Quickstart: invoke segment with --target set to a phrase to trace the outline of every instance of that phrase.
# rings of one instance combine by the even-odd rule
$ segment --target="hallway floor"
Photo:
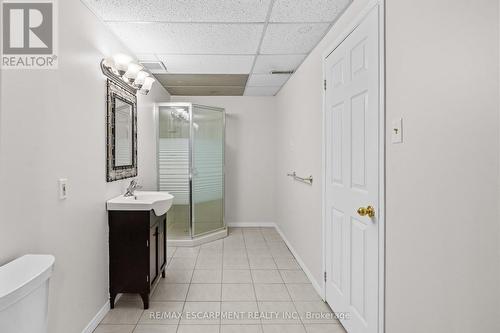
[[[193,248],[168,248],[168,262],[166,278],[159,281],[151,298],[149,310],[143,310],[140,298],[135,295],[123,295],[117,303],[115,309],[111,310],[102,321],[94,333],[263,333],[304,333],[344,333],[345,331],[333,315],[327,304],[322,301],[278,233],[274,228],[230,228],[228,238],[209,243]]]

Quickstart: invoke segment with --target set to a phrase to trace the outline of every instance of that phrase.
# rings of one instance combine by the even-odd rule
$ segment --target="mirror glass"
[[[115,147],[115,159],[114,163],[115,167],[131,166],[133,163],[133,105],[119,98],[115,97],[114,103],[115,127],[114,145]]]

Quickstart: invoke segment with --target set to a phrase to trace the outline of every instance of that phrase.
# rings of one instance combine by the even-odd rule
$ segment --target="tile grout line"
[[[255,283],[252,272],[252,268],[250,264],[250,260],[248,254],[248,250],[246,242],[243,231],[242,232],[243,240],[245,247],[245,252],[246,256],[249,266],[250,277],[252,282],[252,287],[254,292],[256,305],[257,305],[257,309],[259,313],[259,325],[262,333],[264,331],[262,319],[260,316],[261,309],[260,308],[255,287]],[[259,229],[259,233],[261,233],[260,228]],[[267,243],[266,246],[267,248]]]
[[[300,324],[301,324],[303,329],[304,329],[304,332],[307,332],[306,328],[303,322],[299,312],[296,306],[295,302],[292,297],[286,283],[283,280],[286,291],[290,298],[290,301],[294,308],[297,315],[298,315]],[[274,256],[275,255],[272,255],[273,261],[274,261],[277,268],[278,270],[278,265]],[[264,236],[264,239],[265,241],[269,248],[269,246],[268,241]],[[281,241],[284,243],[282,237],[280,236]],[[277,232],[274,226],[273,229]],[[288,247],[287,248],[289,251]],[[281,277],[281,272],[280,275]]]
[[[188,289],[186,293],[183,305],[181,311],[181,317],[178,322],[177,324],[176,333],[178,333],[185,308],[187,300],[188,295],[191,288],[191,286],[194,274],[194,269],[195,271],[196,267],[200,253],[201,249],[201,245],[196,256],[195,263],[194,261],[193,271],[190,278],[189,283]],[[177,247],[176,250],[177,252]]]

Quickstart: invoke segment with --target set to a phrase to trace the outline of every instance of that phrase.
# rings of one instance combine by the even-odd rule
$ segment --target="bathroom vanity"
[[[117,294],[122,293],[137,293],[141,296],[145,309],[149,309],[149,298],[154,284],[160,276],[165,277],[165,270],[167,261],[166,234],[166,212],[170,208],[173,197],[169,193],[153,192],[137,192],[137,194],[130,197],[120,196],[107,202],[109,230],[109,261],[110,283],[110,298],[111,308],[113,308]]]

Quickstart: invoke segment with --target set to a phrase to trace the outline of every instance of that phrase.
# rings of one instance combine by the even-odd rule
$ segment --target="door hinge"
[[[327,82],[325,78],[324,83],[324,89],[326,92],[327,88]]]
[[[324,272],[324,282],[328,281],[327,280],[327,274],[328,273]]]
[[[147,282],[149,282],[149,275],[147,275],[146,278]]]
[[[147,240],[146,243],[147,247],[149,247],[149,240]]]

